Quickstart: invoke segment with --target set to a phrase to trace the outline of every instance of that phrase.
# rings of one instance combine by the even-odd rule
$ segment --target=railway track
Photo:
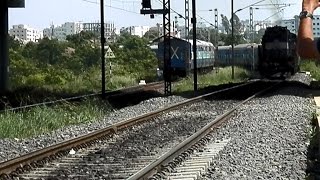
[[[196,179],[200,178],[200,175],[204,172],[211,162],[213,157],[221,150],[223,149],[223,146],[227,144],[229,140],[227,139],[221,142],[215,143],[210,142],[210,133],[214,131],[214,129],[218,128],[222,123],[226,122],[235,111],[244,104],[254,98],[274,88],[277,84],[260,91],[251,96],[237,104],[237,105],[223,114],[219,116],[211,122],[178,145],[156,160],[129,178],[129,180],[148,179],[156,180],[159,179]]]
[[[108,172],[107,175],[100,175],[107,179],[126,179],[136,172],[140,171],[130,178],[140,178],[143,173],[142,177],[150,176],[150,171],[147,172],[147,168],[153,170],[157,167],[162,167],[172,159],[172,154],[171,146],[162,147],[162,150],[165,149],[169,152],[164,156],[159,157],[156,149],[147,156],[142,156],[136,157],[133,154],[131,159],[133,163],[127,163],[124,158],[116,161],[124,163],[113,163],[116,159],[108,158],[110,164],[103,163],[99,163],[99,153],[102,156],[109,153],[107,149],[112,146],[122,146],[116,143],[117,138],[124,139],[137,129],[143,129],[149,127],[143,123],[166,112],[170,112],[171,111],[199,101],[214,95],[234,89],[251,85],[258,82],[251,82],[246,84],[218,91],[184,101],[138,117],[126,120],[95,132],[48,147],[0,164],[0,170],[1,178],[6,179],[17,177],[23,177],[24,179],[56,177],[58,171],[62,178],[71,178],[81,177],[81,175],[65,175],[69,172],[61,172],[69,166],[78,167],[82,165],[88,168],[92,168],[90,164],[83,160],[83,158],[89,159],[90,161],[94,162],[95,170],[98,173]],[[191,146],[190,144],[194,143],[205,136],[204,132],[208,133],[212,128],[210,127],[220,121],[216,120],[203,128],[207,128],[202,132],[192,136],[192,140],[189,139],[183,142],[185,145],[179,149],[184,151]],[[233,108],[228,114],[221,115],[221,120],[230,114],[237,108]],[[163,161],[159,162],[152,162],[157,159]],[[143,167],[150,163],[152,163],[144,169]],[[123,150],[130,150],[130,146]],[[247,98],[243,103],[250,101]],[[256,93],[251,99],[258,95]],[[177,154],[179,152],[174,152],[173,154]],[[81,171],[85,171],[85,169],[81,169]],[[238,107],[242,104],[240,104],[235,107]],[[163,157],[168,156],[168,158]]]
[[[162,81],[158,82],[149,83],[145,85],[141,85],[124,88],[119,89],[112,91],[107,91],[105,95],[107,96],[105,97],[113,97],[131,93],[136,92],[143,91],[158,90],[163,87],[164,87],[164,85]],[[64,102],[69,101],[78,101],[82,99],[88,98],[101,96],[103,94],[101,93],[92,93],[94,94],[90,94],[79,96],[78,96],[51,101],[39,103],[17,107],[1,110],[0,111],[18,111],[23,109],[27,109],[40,106],[46,106]]]

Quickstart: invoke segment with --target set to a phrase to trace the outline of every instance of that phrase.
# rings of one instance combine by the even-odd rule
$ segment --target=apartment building
[[[45,28],[43,31],[43,33],[44,37],[53,38],[60,40],[66,40],[66,38],[69,34],[70,35],[76,34],[81,32],[83,28],[82,23],[76,22],[67,22],[63,24],[56,27],[53,25],[49,28]]]
[[[23,24],[18,24],[20,25],[13,25],[13,26],[9,31],[9,35],[10,35],[21,40],[26,43],[27,42],[36,42],[40,39],[42,38],[42,33],[41,31]]]

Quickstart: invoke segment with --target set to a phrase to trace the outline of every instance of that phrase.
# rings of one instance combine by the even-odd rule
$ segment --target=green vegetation
[[[210,73],[198,76],[198,87],[201,88],[207,87],[212,85],[216,85],[228,83],[233,82],[241,82],[248,78],[249,76],[249,72],[241,68],[235,67],[235,79],[232,80],[231,75],[231,67],[226,67],[228,68],[223,68],[221,69],[217,72],[214,71]],[[176,93],[193,90],[193,77],[187,77],[187,78],[174,85],[173,89],[174,89],[175,94]]]
[[[311,73],[312,77],[318,81],[320,80],[320,68],[318,64],[317,65],[316,61],[312,60],[303,60],[302,62],[301,60],[300,70],[303,71],[309,71]]]
[[[9,41],[10,51],[10,82],[12,90],[23,87],[30,87],[48,90],[54,92],[61,92],[70,94],[96,92],[100,91],[101,81],[101,74],[100,45],[97,39],[100,39],[95,35],[88,32],[82,32],[78,34],[67,36],[66,41],[59,41],[55,39],[50,39],[46,38],[42,39],[37,43],[30,42],[24,45],[20,42],[10,37]],[[147,39],[126,34],[121,36],[113,43],[108,43],[117,58],[106,60],[106,74],[108,74],[107,81],[107,89],[114,89],[135,84],[141,79],[145,79],[149,81],[156,79],[157,60],[154,54],[148,46]],[[110,81],[109,68],[109,63],[111,63],[112,69],[112,78]]]
[[[26,94],[13,94],[20,97],[2,97],[1,101],[7,106],[12,105],[6,101],[16,98],[16,101],[21,104],[27,104],[31,102],[39,96],[44,97],[51,93],[69,95],[97,92],[100,91],[101,81],[101,75],[100,44],[96,35],[88,32],[81,32],[80,34],[72,35],[67,37],[66,41],[61,41],[45,38],[36,43],[31,42],[24,44],[12,37],[9,38],[10,72],[10,85],[12,91],[19,91],[27,90]],[[18,112],[5,111],[0,114],[0,138],[24,138],[37,135],[55,130],[62,127],[76,124],[87,123],[99,120],[109,112],[110,108],[100,100],[89,100],[79,103],[65,103],[61,105],[45,106],[36,107],[29,110]],[[148,46],[148,41],[157,37],[157,32],[149,32],[146,37],[142,38],[124,33],[120,36],[116,37],[116,41],[108,44],[114,52],[116,58],[106,60],[107,89],[110,90],[137,84],[140,79],[144,79],[148,82],[156,80],[156,76],[157,60],[154,54]],[[199,76],[199,88],[203,88],[207,86],[231,82],[238,82],[242,81],[248,77],[248,72],[242,69],[235,68],[235,79],[231,80],[231,68],[225,68],[215,72]],[[193,78],[189,77],[174,86],[174,92],[188,91],[193,89]],[[228,37],[220,37],[222,41]],[[111,63],[111,70],[108,68]],[[44,95],[38,92],[45,92]]]
[[[24,138],[34,136],[61,128],[66,126],[93,122],[101,119],[110,111],[111,107],[98,99],[90,100],[88,99],[79,103],[70,103],[66,102],[61,105],[47,106],[42,106],[19,112],[6,111],[0,114],[0,138]],[[199,88],[203,88],[211,85],[215,85],[232,82],[240,82],[244,80],[248,77],[248,72],[240,68],[235,68],[235,79],[231,80],[231,67],[221,69],[216,73],[215,71],[208,74],[199,75]],[[188,77],[174,86],[174,91],[177,93],[184,91],[193,90],[193,77]],[[133,80],[129,78],[115,81],[121,81],[129,83]]]
[[[17,113],[9,111],[0,114],[0,138],[23,138],[33,136],[52,131],[65,126],[77,124],[93,122],[101,119],[110,111],[110,107],[98,99],[93,100],[87,100],[81,103],[76,104],[74,103],[67,103],[67,102],[62,105],[58,105],[50,107],[44,106],[33,108],[30,110]]]

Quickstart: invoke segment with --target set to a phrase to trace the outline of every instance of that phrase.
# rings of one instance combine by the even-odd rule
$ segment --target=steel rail
[[[85,135],[68,140],[61,143],[56,144],[40,150],[38,150],[2,163],[0,163],[0,175],[4,176],[9,174],[13,172],[18,168],[22,168],[28,166],[34,162],[38,162],[46,158],[57,154],[62,153],[62,154],[67,152],[73,148],[77,149],[82,147],[85,144],[114,133],[117,133],[117,131],[123,130],[136,124],[150,119],[159,115],[165,112],[168,112],[178,108],[198,101],[202,99],[219,93],[238,88],[250,85],[258,81],[253,81],[255,82],[250,82],[232,87],[220,90],[214,92],[199,96],[177,103],[170,106],[164,107],[158,110],[148,113],[129,119],[116,123],[107,127]]]
[[[54,104],[68,101],[77,100],[85,98],[98,96],[102,95],[101,91],[100,93],[95,93],[78,96],[77,96],[66,98],[50,101],[28,105],[12,108],[0,110],[0,112],[9,111],[16,111],[21,109],[25,109],[39,106],[50,105]],[[152,88],[150,87],[161,85],[163,85],[163,82],[154,82],[145,85],[141,85],[128,87],[115,90],[106,92],[106,96],[110,96],[119,95],[117,94],[132,92],[140,90],[148,90]]]
[[[144,168],[135,174],[131,176],[128,180],[142,180],[147,179],[154,174],[159,170],[170,162],[174,158],[187,150],[193,145],[208,134],[208,133],[212,132],[214,128],[218,126],[220,124],[226,121],[232,114],[234,112],[241,106],[247,102],[260,95],[281,84],[283,82],[279,82],[274,85],[257,93],[256,93],[243,101],[239,103],[234,107],[228,111],[223,114],[219,116],[204,127],[203,128],[192,135],[184,141],[176,146],[165,154]]]

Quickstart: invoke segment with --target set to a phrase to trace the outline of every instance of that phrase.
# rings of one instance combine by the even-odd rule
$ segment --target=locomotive
[[[263,37],[261,46],[259,46],[259,55],[258,68],[259,72],[262,77],[270,77],[275,74],[280,73],[282,77],[285,73],[289,73],[292,75],[299,71],[300,59],[298,55],[296,50],[297,36],[289,31],[286,27],[276,26],[272,27],[267,28]]]

